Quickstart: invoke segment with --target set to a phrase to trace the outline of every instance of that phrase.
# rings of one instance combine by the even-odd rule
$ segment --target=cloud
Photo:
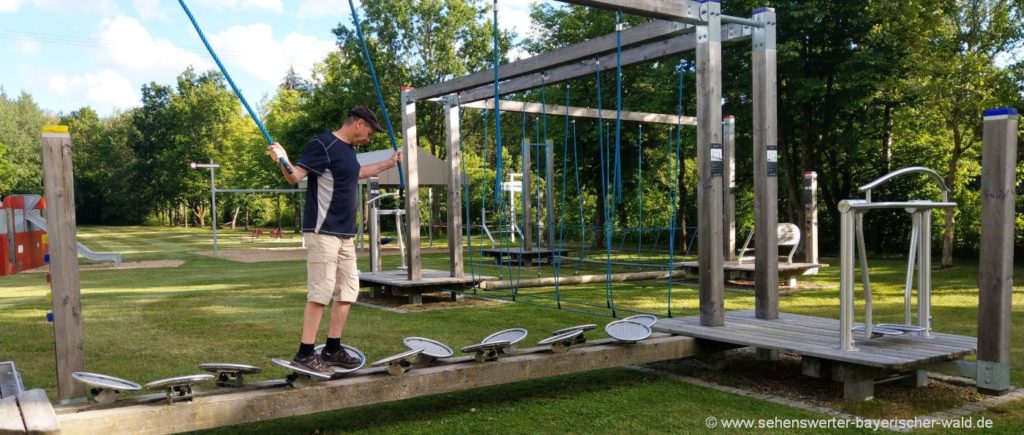
[[[20,1],[18,0],[0,0],[0,13],[15,12],[19,9],[19,5]]]
[[[297,18],[303,19],[336,16],[340,17],[343,15],[347,17],[350,15],[350,9],[346,0],[304,0],[300,6],[296,14]],[[360,2],[355,0],[355,7],[360,8]]]
[[[263,23],[244,26],[234,26],[223,32],[211,36],[211,43],[217,48],[218,52],[223,51],[229,55],[232,65],[250,73],[267,83],[276,84],[282,80],[290,67],[294,67],[299,74],[308,77],[312,66],[323,59],[327,54],[336,49],[333,41],[296,33],[289,34],[282,40],[275,40],[271,26]]]
[[[51,90],[60,96],[69,99],[83,99],[82,105],[98,104],[111,105],[116,108],[123,109],[138,106],[140,101],[140,93],[130,80],[109,68],[96,73],[85,74],[76,76],[54,75],[49,78],[49,86]]]
[[[181,71],[191,64],[199,69],[207,69],[213,66],[212,62],[196,53],[178,47],[164,39],[154,39],[149,33],[136,19],[122,15],[113,19],[103,20],[98,36],[110,61],[120,69],[139,73],[146,76],[155,76],[168,71]]]
[[[28,39],[24,39],[19,41],[18,48],[21,53],[27,55],[34,55],[39,51],[40,47],[39,43],[36,41]]]
[[[514,30],[520,38],[529,35],[531,31],[530,5],[538,2],[535,1],[529,2],[508,2],[500,3],[498,13],[498,25],[504,30]]]
[[[164,9],[161,7],[160,0],[132,0],[132,3],[140,18],[145,19],[167,20],[168,17]]]
[[[120,14],[121,10],[114,0],[92,0],[88,1],[74,0],[29,0],[37,8],[49,12],[55,12],[67,15],[73,15],[86,13],[107,16]]]
[[[269,10],[279,14],[283,12],[283,5],[281,0],[199,0],[195,2],[207,7],[214,9],[225,9],[229,10],[244,9],[258,9]]]

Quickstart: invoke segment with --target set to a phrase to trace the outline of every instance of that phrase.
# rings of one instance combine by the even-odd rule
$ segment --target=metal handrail
[[[870,202],[870,191],[874,188],[888,181],[893,178],[904,175],[918,173],[924,173],[930,175],[933,180],[937,183],[943,194],[943,202],[948,202],[948,196],[951,191],[942,178],[937,172],[929,168],[923,167],[907,167],[891,172],[868,183],[858,188],[859,192],[867,192],[866,197]]]

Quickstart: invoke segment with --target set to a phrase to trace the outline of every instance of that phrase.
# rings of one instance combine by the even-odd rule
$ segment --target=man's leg
[[[344,329],[351,307],[351,302],[335,301],[332,306],[329,323],[328,338],[341,338],[343,333]],[[321,314],[323,308],[321,306]]]
[[[307,273],[308,285],[307,303],[304,310],[302,331],[299,349],[292,361],[311,369],[322,372],[331,372],[334,370],[324,364],[314,351],[317,334],[326,304],[330,302],[335,282],[336,256],[332,253],[336,252],[337,246],[336,237],[305,233],[304,236],[307,248]]]
[[[317,334],[323,314],[325,306],[316,302],[308,301],[305,307],[303,321],[302,333],[301,338],[301,342],[305,344],[315,344]],[[334,311],[332,308],[332,323],[331,327],[333,328],[333,323]]]
[[[337,252],[336,286],[334,293],[334,303],[331,310],[327,342],[323,352],[322,357],[326,363],[349,369],[357,367],[363,362],[355,356],[343,351],[340,340],[346,324],[351,305],[358,297],[359,285],[354,244],[352,238],[342,239],[340,248]]]

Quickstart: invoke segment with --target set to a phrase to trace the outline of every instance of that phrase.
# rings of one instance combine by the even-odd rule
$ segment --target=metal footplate
[[[129,381],[111,376],[100,374],[85,372],[75,372],[71,374],[74,379],[85,384],[90,387],[89,392],[93,401],[100,404],[108,404],[116,402],[119,399],[121,391],[137,391],[142,388],[139,384]]]
[[[905,331],[898,329],[888,327],[881,325],[876,325],[872,327],[872,334],[871,338],[877,338],[885,336],[896,336],[903,335]],[[858,325],[851,330],[854,332],[864,332],[866,328],[862,325]]]
[[[564,328],[553,332],[552,337],[564,334],[571,331],[577,330],[581,332],[575,339],[574,344],[581,344],[586,342],[586,337],[585,339],[584,333],[597,328],[597,324],[583,324],[567,328]]]
[[[448,358],[454,355],[454,351],[448,346],[438,341],[422,337],[408,337],[403,340],[403,344],[410,350],[419,349],[423,351],[416,356],[415,365],[431,365],[439,359]]]
[[[502,349],[513,344],[509,341],[494,341],[486,343],[480,343],[468,346],[462,348],[461,351],[465,353],[475,353],[475,360],[480,363],[499,359]]]
[[[215,379],[213,375],[205,374],[198,374],[164,379],[151,382],[144,385],[145,389],[161,390],[165,391],[167,399],[171,403],[191,400],[193,396],[193,386],[199,384]]]
[[[332,378],[351,373],[359,370],[365,366],[366,362],[366,355],[360,350],[352,346],[345,344],[341,344],[342,347],[346,352],[359,358],[360,364],[353,368],[346,368],[334,366],[334,375]],[[314,348],[315,352],[319,357],[325,345],[319,345]]]
[[[509,342],[509,344],[499,349],[500,352],[506,354],[512,354],[515,350],[515,344],[523,340],[528,334],[527,330],[520,328],[512,328],[497,332],[488,336],[481,341],[481,343],[503,342],[505,341]]]
[[[262,370],[258,367],[249,365],[228,363],[206,363],[198,365],[200,369],[215,374],[217,387],[234,388],[242,387],[244,384],[244,375],[261,373]]]
[[[422,348],[417,348],[396,354],[374,362],[370,366],[377,367],[387,365],[389,374],[395,376],[403,374],[409,370],[412,366],[412,360],[425,350]]]
[[[583,339],[583,329],[569,329],[541,340],[537,344],[538,346],[551,345],[551,348],[554,353],[566,353],[572,345],[583,342],[579,339]]]
[[[640,314],[620,319],[623,321],[629,321],[642,324],[650,328],[657,322],[657,317],[653,315],[647,314]]]
[[[630,344],[646,339],[653,333],[650,327],[644,324],[624,319],[612,322],[606,325],[605,332],[611,337],[623,343]]]

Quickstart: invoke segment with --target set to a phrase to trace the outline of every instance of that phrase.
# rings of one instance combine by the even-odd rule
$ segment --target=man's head
[[[347,130],[347,135],[352,145],[364,145],[368,143],[373,133],[385,131],[381,127],[375,114],[369,109],[363,106],[357,106],[349,111],[343,127]]]

